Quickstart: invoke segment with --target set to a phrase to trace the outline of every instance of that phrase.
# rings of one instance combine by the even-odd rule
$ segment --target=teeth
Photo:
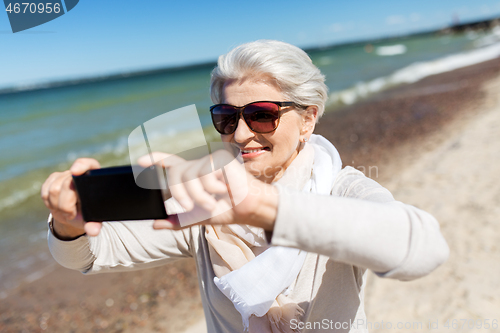
[[[257,152],[262,150],[262,148],[257,148],[259,149],[249,149],[251,150],[242,149],[242,152],[247,153],[252,153]]]

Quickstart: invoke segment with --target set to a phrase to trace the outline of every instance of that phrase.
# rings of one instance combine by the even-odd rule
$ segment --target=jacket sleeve
[[[449,254],[449,249],[446,242],[440,232],[439,224],[433,216],[418,208],[395,200],[389,191],[354,168],[346,167],[338,175],[330,196],[299,192],[277,185],[280,191],[279,206],[271,243],[272,245],[293,247],[328,256],[337,261],[370,269],[380,276],[402,280],[410,280],[427,275],[446,260]]]
[[[89,274],[108,271],[115,271],[134,270],[158,266],[182,258],[191,257],[190,241],[191,233],[190,228],[182,230],[154,230],[152,227],[153,221],[128,221],[124,222],[104,222],[101,231],[97,237],[82,236],[74,240],[68,241],[59,240],[49,229],[48,236],[48,243],[51,254],[58,263],[67,268],[78,270],[85,274]]]

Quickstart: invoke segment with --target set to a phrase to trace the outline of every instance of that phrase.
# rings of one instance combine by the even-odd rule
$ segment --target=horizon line
[[[27,83],[21,83],[12,86],[0,87],[0,95],[5,95],[47,89],[86,84],[98,82],[118,80],[137,77],[161,74],[172,72],[202,68],[216,65],[217,60],[208,60],[186,64],[169,65],[147,69],[141,69],[88,76],[83,76],[78,78],[74,78],[47,80],[41,80],[37,82]],[[316,51],[323,51],[348,46],[393,40],[395,40],[412,37],[436,34],[451,34],[464,32],[467,28],[471,28],[475,27],[484,28],[481,24],[488,24],[487,28],[492,29],[491,23],[500,19],[498,14],[494,16],[486,19],[468,21],[463,23],[446,26],[444,27],[390,35],[371,38],[361,38],[343,42],[334,42],[330,44],[301,48],[307,53],[313,53]]]

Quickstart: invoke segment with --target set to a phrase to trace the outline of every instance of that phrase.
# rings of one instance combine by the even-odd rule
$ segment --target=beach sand
[[[436,144],[435,148],[420,155],[416,160],[411,156],[401,158],[399,162],[409,164],[384,183],[397,200],[412,204],[433,214],[440,223],[442,232],[451,250],[449,260],[429,276],[410,282],[403,282],[380,279],[371,274],[368,283],[366,308],[373,332],[391,332],[398,324],[410,332],[441,331],[452,330],[456,332],[476,331],[487,332],[498,332],[500,317],[500,262],[500,232],[498,228],[500,219],[500,77],[484,85],[485,97],[480,104],[452,125],[441,130],[438,137],[433,138]],[[392,330],[386,323],[391,322]],[[495,319],[497,326],[494,330]]]
[[[330,139],[339,149],[345,165],[357,167],[392,191],[396,199],[426,210],[437,218],[451,250],[450,259],[429,276],[409,282],[381,279],[370,274],[366,290],[366,311],[370,322],[398,323],[438,321],[440,331],[448,330],[444,325],[447,319],[491,319],[499,319],[500,266],[498,262],[500,233],[497,229],[500,203],[500,180],[495,168],[499,159],[500,107],[500,59],[426,78],[414,84],[398,87],[338,111],[327,113],[321,120],[316,132]],[[0,332],[179,332],[204,333],[203,313],[193,260],[181,260],[167,266],[141,271],[88,276],[56,266],[52,272],[30,283],[23,283],[0,302]],[[412,332],[425,330],[425,328],[414,328],[397,330]]]
[[[408,332],[445,331],[464,332],[469,331],[498,332],[500,317],[500,304],[497,299],[500,292],[500,232],[498,228],[500,213],[500,177],[498,166],[500,162],[500,61],[496,59],[488,62],[427,78],[413,85],[398,88],[375,97],[372,101],[350,108],[358,112],[360,131],[349,130],[344,134],[331,134],[331,139],[341,150],[350,144],[344,140],[355,134],[351,149],[341,154],[344,158],[350,154],[355,165],[370,172],[369,166],[377,166],[378,176],[372,168],[371,176],[391,191],[397,200],[416,206],[434,215],[440,223],[442,232],[450,248],[449,260],[428,276],[414,281],[404,282],[379,278],[370,272],[366,289],[367,328],[372,332]],[[347,109],[341,117],[353,117]],[[382,110],[373,116],[370,110]],[[359,140],[365,140],[365,144],[357,145]],[[383,112],[390,120],[385,122]],[[369,127],[370,122],[378,125]]]

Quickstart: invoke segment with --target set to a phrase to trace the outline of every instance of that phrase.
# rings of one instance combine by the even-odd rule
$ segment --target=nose
[[[234,133],[234,141],[237,143],[243,143],[255,136],[255,134],[248,126],[242,117],[238,120],[238,125]]]

